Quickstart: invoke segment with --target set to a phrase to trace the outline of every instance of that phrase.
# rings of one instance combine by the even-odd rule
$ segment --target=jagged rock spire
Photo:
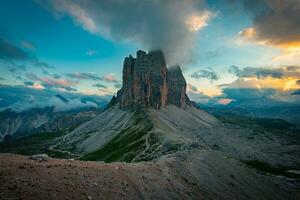
[[[173,104],[179,107],[183,107],[191,104],[186,92],[186,83],[179,66],[172,67],[168,70],[166,66],[164,55],[161,51],[150,51],[149,54],[139,49],[135,59],[131,55],[125,58],[123,66],[123,83],[122,87],[118,92],[116,97],[114,96],[109,104],[109,106],[119,103],[122,108],[136,104],[153,107],[157,109],[168,104]]]

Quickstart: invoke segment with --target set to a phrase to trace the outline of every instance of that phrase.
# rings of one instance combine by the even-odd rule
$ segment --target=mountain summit
[[[139,49],[135,58],[130,55],[125,58],[123,66],[123,87],[118,91],[117,96],[113,97],[109,105],[112,106],[119,103],[122,108],[136,104],[144,106],[149,106],[157,109],[165,105],[173,104],[181,108],[187,105],[191,105],[191,102],[186,94],[186,82],[179,66],[167,68],[164,56],[161,51],[150,51],[149,54]]]

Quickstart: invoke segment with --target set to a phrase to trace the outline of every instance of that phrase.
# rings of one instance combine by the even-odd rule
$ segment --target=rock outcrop
[[[192,105],[186,93],[186,82],[179,66],[167,68],[164,56],[161,51],[150,51],[149,53],[139,50],[135,59],[131,55],[125,58],[123,66],[123,87],[118,91],[117,96],[114,96],[109,104],[109,106],[119,103],[122,108],[136,104],[140,105],[153,107],[157,109],[168,104],[173,104],[179,107],[183,107],[186,105]]]

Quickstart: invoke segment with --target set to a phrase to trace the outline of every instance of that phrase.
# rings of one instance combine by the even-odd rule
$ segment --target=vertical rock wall
[[[109,105],[120,103],[122,108],[136,104],[153,107],[157,109],[168,104],[173,104],[179,107],[183,107],[190,102],[186,94],[186,83],[179,66],[173,67],[168,70],[165,61],[163,53],[160,51],[150,51],[148,54],[140,49],[134,59],[131,55],[125,58],[123,66],[123,87],[117,92],[117,97],[113,97]]]

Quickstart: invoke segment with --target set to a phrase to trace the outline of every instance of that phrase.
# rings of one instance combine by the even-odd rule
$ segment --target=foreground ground
[[[24,156],[9,154],[0,154],[0,195],[1,199],[300,199],[299,186],[296,178],[291,178],[267,175],[262,175],[238,162],[233,159],[224,157],[221,153],[215,151],[205,150],[195,150],[191,151],[187,151],[172,155],[165,156],[154,162],[128,163],[110,163],[83,161],[78,161],[63,159],[48,158],[44,161],[40,161]]]

